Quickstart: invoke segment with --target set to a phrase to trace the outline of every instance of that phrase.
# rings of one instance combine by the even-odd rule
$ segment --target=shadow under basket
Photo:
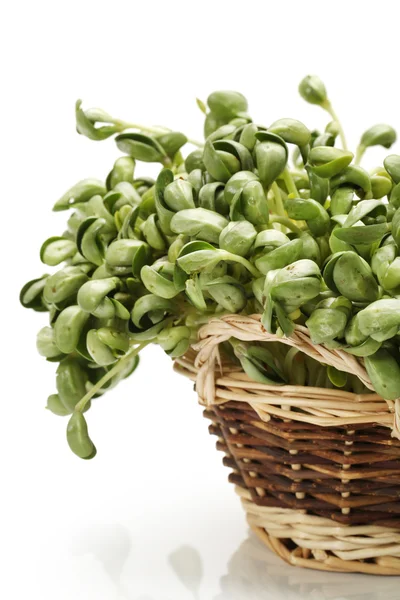
[[[359,395],[341,391],[291,386],[269,386],[252,382],[238,367],[219,361],[218,344],[232,336],[238,339],[272,341],[272,336],[263,329],[258,316],[241,318],[236,315],[212,321],[200,330],[200,341],[186,357],[177,360],[175,368],[195,381],[200,402],[206,406],[204,416],[211,421],[209,432],[217,437],[217,448],[224,453],[223,463],[232,470],[229,477],[242,501],[250,527],[267,546],[289,564],[321,570],[386,575],[400,575],[400,438],[392,436],[396,429],[398,402],[387,402],[375,393]],[[338,367],[343,353],[330,359],[326,349],[312,345],[305,328],[297,328],[291,341],[282,341],[298,348],[315,358],[320,351],[319,361]],[[357,373],[371,387],[362,363],[352,357],[344,370]]]

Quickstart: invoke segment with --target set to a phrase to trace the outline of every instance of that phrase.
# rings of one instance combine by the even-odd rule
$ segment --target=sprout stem
[[[243,257],[239,255],[235,255],[227,251],[223,251],[226,257],[221,259],[236,262],[241,264],[256,278],[260,277],[262,275],[258,270],[250,261]]]
[[[288,217],[284,217],[277,215],[272,215],[270,221],[273,223],[278,223],[285,226],[285,227],[289,229],[293,232],[299,235],[303,233],[303,231],[292,222]]]
[[[364,145],[360,144],[357,148],[354,163],[355,165],[359,165],[360,164],[366,150],[366,148]]]
[[[327,111],[328,113],[337,124],[339,130],[339,134],[341,141],[343,149],[344,150],[348,150],[347,144],[343,128],[339,119],[329,100],[325,100],[327,101],[325,102],[321,105],[323,109]]]
[[[298,191],[292,176],[288,168],[286,167],[283,172],[282,176],[286,186],[289,194],[292,193],[296,198],[298,195]]]
[[[279,186],[278,186],[276,182],[274,182],[271,187],[272,187],[273,195],[274,195],[275,203],[276,214],[281,216],[284,217],[286,216],[286,211],[285,211]]]
[[[75,411],[82,412],[87,404],[91,399],[103,386],[106,383],[115,375],[119,372],[127,359],[135,356],[146,346],[151,342],[147,341],[138,346],[133,348],[115,364],[113,368],[104,375],[80,400],[75,407]]]
[[[199,148],[203,148],[204,146],[204,144],[203,143],[198,141],[191,138],[187,138],[189,143]]]
[[[268,200],[269,212],[273,214],[277,214],[276,198],[275,194],[274,194],[271,189],[271,193],[270,193],[267,198]]]

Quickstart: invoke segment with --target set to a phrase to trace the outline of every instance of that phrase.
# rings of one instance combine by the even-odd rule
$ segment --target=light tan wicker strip
[[[201,403],[207,406],[217,405],[232,400],[248,402],[264,421],[268,421],[271,415],[324,426],[328,426],[367,423],[377,423],[391,428],[393,436],[400,439],[400,398],[395,401],[386,401],[377,394],[354,394],[337,390],[331,390],[298,386],[269,386],[253,382],[242,372],[232,372],[226,375],[226,370],[222,370],[218,345],[232,337],[244,341],[258,341],[263,342],[278,341],[296,348],[320,362],[335,367],[340,370],[357,375],[367,388],[374,390],[362,360],[339,349],[328,349],[321,345],[314,345],[310,338],[307,328],[297,325],[291,338],[281,337],[267,332],[262,325],[260,315],[245,316],[237,315],[228,315],[211,321],[200,329],[198,343],[193,347],[196,353],[195,364],[197,369],[196,388]],[[183,368],[187,368],[183,361],[177,360]],[[221,377],[216,376],[216,368],[220,371]],[[290,410],[291,406],[296,407],[296,412]],[[188,369],[194,374],[192,367]]]
[[[254,504],[248,491],[236,486],[236,491],[241,498],[250,527],[269,547],[287,562],[293,565],[335,571],[354,571],[372,574],[399,575],[400,543],[400,529],[371,526],[340,526],[334,521],[305,513],[297,510],[258,506]],[[292,552],[279,540],[290,539],[297,544],[297,548]],[[379,559],[379,557],[389,557],[388,562],[359,562],[369,559]],[[299,549],[311,551],[311,557],[306,559],[299,553]],[[391,559],[397,559],[394,563]]]

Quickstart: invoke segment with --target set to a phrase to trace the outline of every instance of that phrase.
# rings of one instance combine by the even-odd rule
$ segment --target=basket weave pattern
[[[351,571],[375,574],[400,574],[400,462],[399,401],[386,401],[376,394],[355,394],[338,390],[295,386],[270,386],[252,381],[237,366],[221,362],[218,345],[231,337],[246,341],[277,341],[276,336],[266,333],[258,316],[248,317],[233,315],[212,321],[200,330],[200,341],[187,356],[177,361],[176,368],[195,381],[200,402],[205,406],[205,416],[211,420],[210,432],[218,437],[217,448],[225,453],[224,464],[231,469],[230,479],[241,498],[250,526],[267,545],[290,564],[332,571]],[[341,350],[331,350],[312,344],[305,327],[297,327],[292,339],[281,338],[281,342],[294,346],[325,364],[330,364],[341,370],[356,374],[371,389],[371,384],[362,362]]]

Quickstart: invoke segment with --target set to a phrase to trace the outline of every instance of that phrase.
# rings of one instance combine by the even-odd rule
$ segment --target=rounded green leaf
[[[267,197],[260,182],[256,180],[248,182],[243,188],[241,194],[241,206],[244,218],[254,225],[259,226],[266,225],[269,221],[269,207]]]
[[[214,149],[218,152],[231,154],[235,158],[236,158],[240,165],[240,170],[251,171],[254,166],[252,157],[248,149],[243,145],[235,141],[231,140],[227,140],[216,140],[214,143]]]
[[[166,328],[159,333],[157,337],[157,342],[166,353],[173,358],[180,356],[188,350],[191,336],[191,331],[189,327],[183,326],[176,326],[174,327]]]
[[[192,152],[186,157],[185,162],[185,167],[187,174],[196,169],[204,170],[205,168],[203,161],[203,150],[197,149]]]
[[[388,156],[384,160],[384,167],[391,177],[396,184],[400,183],[400,155],[393,154]]]
[[[162,321],[166,314],[175,314],[178,307],[172,302],[169,300],[158,297],[152,294],[144,295],[136,301],[131,313],[131,317],[134,325],[139,329],[146,329]]]
[[[88,377],[77,358],[67,357],[61,361],[57,369],[56,378],[56,383],[58,395],[63,405],[72,413],[76,405],[85,394],[86,392],[86,384],[88,381]]]
[[[191,236],[195,236],[199,239],[213,243],[218,243],[220,232],[227,226],[228,222],[223,216],[203,208],[194,208],[181,211],[175,214],[171,221],[171,227],[172,231],[179,234],[183,234]]]
[[[216,181],[227,182],[234,173],[240,170],[240,161],[232,154],[222,150],[218,151],[215,149],[214,144],[211,140],[207,140],[204,147],[203,160],[205,166],[207,170]]]
[[[60,351],[66,354],[69,354],[74,351],[77,347],[81,333],[88,319],[89,315],[86,311],[84,311],[77,305],[73,305],[64,309],[58,316],[54,326],[55,338],[55,342]]]
[[[346,228],[344,227],[335,229],[335,234],[336,238],[351,245],[370,244],[380,241],[387,232],[388,228],[387,223],[379,224],[364,226],[354,226]]]
[[[288,118],[276,120],[267,130],[278,135],[286,141],[284,142],[295,144],[299,146],[304,146],[310,143],[311,133],[304,124],[297,120]]]
[[[105,259],[108,266],[113,267],[131,267],[135,255],[142,246],[147,246],[144,241],[129,239],[120,239],[112,242],[108,247],[105,254]]]
[[[135,159],[145,162],[160,162],[165,158],[166,154],[159,142],[149,136],[139,133],[124,133],[117,136],[115,139],[117,146],[120,150]]]
[[[65,416],[70,415],[72,411],[65,407],[63,403],[62,403],[58,394],[53,394],[48,397],[47,402],[46,409],[47,409],[54,414],[58,416]]]
[[[89,217],[80,224],[76,236],[76,241],[79,253],[83,256],[90,262],[98,266],[102,265],[104,258],[104,243],[101,238],[100,234],[106,224],[105,219],[93,217]]]
[[[377,124],[365,131],[361,138],[360,145],[366,148],[372,146],[380,145],[386,148],[390,148],[395,141],[397,137],[396,132],[390,125],[384,124]]]
[[[204,295],[200,283],[199,276],[195,273],[190,277],[185,280],[185,293],[190,302],[198,311],[203,312],[207,311],[207,304],[205,300]]]
[[[230,222],[221,232],[219,238],[219,244],[220,248],[241,256],[247,256],[252,246],[257,235],[257,232],[252,224],[247,221],[237,221],[235,222]]]
[[[174,213],[167,206],[164,199],[165,188],[174,181],[174,176],[171,170],[167,169],[163,169],[158,176],[155,187],[154,195],[155,207],[159,220],[160,228],[165,235],[172,235],[173,233],[170,227],[170,223]]]
[[[122,182],[126,182],[133,183],[134,174],[135,168],[135,160],[131,157],[127,156],[123,156],[118,158],[115,162],[113,168],[108,175],[106,181],[106,185],[108,190],[112,190],[118,183]]]
[[[285,381],[283,373],[277,366],[273,355],[268,348],[248,344],[231,339],[230,342],[232,344],[235,355],[239,360],[244,371],[253,381],[270,385],[282,385]]]
[[[40,252],[40,258],[43,263],[51,266],[55,266],[73,256],[77,250],[75,242],[64,237],[50,237],[42,246]]]
[[[333,177],[330,182],[331,193],[334,193],[338,187],[344,186],[348,187],[351,186],[355,191],[359,198],[371,198],[372,194],[371,181],[369,174],[365,170],[358,166],[351,165],[342,170],[339,174]]]
[[[55,211],[59,211],[71,208],[73,205],[88,202],[94,195],[99,195],[103,196],[106,192],[106,188],[102,181],[94,179],[86,179],[80,181],[66,192],[55,204],[52,209]]]
[[[141,269],[140,276],[143,283],[149,292],[162,298],[171,299],[178,295],[181,290],[177,289],[173,281],[167,277],[163,275],[162,270],[160,272],[154,265],[150,266],[146,265]]]
[[[57,346],[55,340],[55,335],[53,327],[45,326],[38,332],[36,340],[36,346],[39,354],[49,359],[55,358],[60,356],[60,350]]]
[[[400,206],[396,211],[393,217],[392,222],[392,235],[395,241],[398,248],[400,247]]]
[[[253,123],[248,123],[250,124],[245,125],[242,130],[240,134],[239,142],[243,145],[249,150],[252,151],[257,141],[255,135],[259,130],[258,126]]]
[[[77,298],[78,303],[81,310],[99,317],[100,318],[112,318],[115,314],[115,308],[111,301],[107,296],[112,292],[120,287],[120,280],[116,277],[110,277],[101,279],[87,281],[79,290]]]
[[[166,242],[163,235],[158,226],[158,218],[156,214],[151,214],[147,219],[142,226],[142,231],[146,241],[150,247],[156,250],[161,251],[165,250],[166,246]]]
[[[319,295],[321,291],[321,284],[319,278],[312,276],[306,276],[291,279],[281,282],[275,280],[271,292],[271,296],[275,303],[275,311],[279,307],[287,314],[291,313]],[[288,334],[290,335],[292,327],[290,327]],[[281,321],[281,327],[284,328]]]
[[[375,301],[358,313],[357,318],[359,330],[365,336],[370,336],[385,331],[400,327],[400,299],[387,298]]]
[[[327,370],[327,374],[329,378],[329,379],[333,385],[340,388],[345,386],[347,383],[348,378],[348,374],[345,372],[339,370],[332,366],[328,365]]]
[[[260,232],[257,235],[254,246],[256,248],[264,248],[268,252],[280,246],[289,242],[291,240],[284,233],[278,230],[272,229],[268,229]]]
[[[346,352],[355,356],[362,357],[370,356],[376,353],[377,350],[381,347],[382,343],[377,341],[372,338],[368,338],[357,346],[344,348]]]
[[[46,302],[54,304],[57,304],[74,296],[83,284],[88,280],[88,276],[83,272],[81,268],[77,266],[67,266],[47,278],[45,284],[43,291],[43,296]]]
[[[166,186],[164,190],[164,201],[168,208],[176,212],[186,209],[195,208],[194,197],[194,191],[193,187],[189,181],[182,179],[175,179],[174,181]]]
[[[300,94],[303,99],[312,104],[316,104],[322,106],[326,104],[327,100],[327,94],[325,86],[321,79],[315,75],[309,75],[304,77],[300,83],[298,89]]]
[[[175,263],[183,247],[188,243],[189,239],[186,235],[180,234],[175,239],[169,247],[168,252],[168,261],[173,264]]]
[[[316,308],[306,322],[313,343],[316,344],[326,343],[342,336],[347,323],[347,318],[345,313],[337,309],[325,308]]]
[[[400,289],[400,257],[396,257],[387,268],[380,279],[380,283],[385,288],[383,289],[392,291],[392,289],[397,296]]]
[[[106,139],[122,129],[121,125],[116,125],[113,118],[104,111],[96,108],[83,111],[81,107],[82,103],[82,100],[77,100],[75,107],[76,128],[79,134],[83,135],[92,140],[99,141]],[[106,126],[94,127],[97,121],[108,123]]]
[[[157,141],[161,146],[166,155],[167,154],[172,160],[182,146],[183,146],[187,143],[188,139],[183,133],[171,131],[167,133],[157,136]]]
[[[43,291],[46,284],[47,279],[50,275],[46,274],[40,278],[32,280],[26,283],[21,290],[19,299],[21,304],[26,308],[30,308],[36,311],[41,312],[49,310],[45,304],[43,298]]]
[[[117,361],[117,357],[107,344],[102,341],[99,336],[97,330],[92,329],[88,331],[86,338],[86,344],[88,352],[92,359],[95,363],[101,366],[105,366],[113,364]]]
[[[367,262],[353,251],[346,251],[333,256],[327,264],[324,271],[324,280],[328,287],[334,291],[339,293],[354,302],[372,302],[378,299],[379,295],[379,290],[378,285]]]
[[[224,196],[225,202],[229,205],[231,205],[234,197],[238,191],[243,189],[248,182],[253,181],[259,181],[259,180],[256,174],[250,171],[240,171],[229,178],[225,186],[224,191]]]
[[[229,213],[229,206],[224,196],[224,184],[220,182],[211,182],[213,183],[208,183],[201,187],[198,197],[199,207],[216,212],[225,216]]]
[[[129,349],[129,338],[125,333],[114,327],[108,327],[110,326],[97,329],[97,335],[99,340],[113,350],[118,356],[123,355],[127,353]]]
[[[256,267],[261,273],[266,274],[271,270],[280,269],[289,265],[300,258],[303,246],[301,239],[294,239],[256,258],[255,263]]]
[[[194,272],[211,269],[216,266],[219,261],[224,257],[224,251],[218,249],[206,242],[190,242],[183,247],[177,259],[177,264],[185,273],[190,274]]]
[[[308,175],[309,181],[310,197],[322,205],[324,204],[330,192],[330,183],[328,179],[320,177],[316,174],[310,166],[306,165],[305,168]]]
[[[247,300],[245,292],[243,288],[235,279],[228,276],[214,279],[205,286],[205,289],[214,301],[228,311],[233,313],[240,312],[246,306]]]
[[[67,438],[68,444],[73,453],[79,457],[85,459],[90,459],[94,457],[96,453],[96,449],[88,434],[87,424],[85,418],[81,412],[75,412],[72,415],[68,423],[67,430]]]
[[[247,111],[248,106],[246,98],[238,92],[234,91],[217,91],[210,94],[207,99],[207,103],[212,113],[218,118],[228,121],[234,118],[239,113]]]
[[[366,369],[376,392],[382,396],[385,400],[395,400],[400,397],[400,367],[396,359],[386,350],[381,348],[373,355],[364,358]]]
[[[227,119],[219,117],[211,111],[206,115],[204,126],[204,137],[207,138],[220,127],[227,123]]]
[[[328,231],[330,224],[330,218],[328,212],[316,201],[312,199],[292,198],[288,198],[285,205],[288,215],[291,219],[300,220],[305,220],[311,232],[316,236],[324,235]]]
[[[336,189],[331,195],[330,212],[331,216],[339,215],[348,214],[352,208],[354,196],[354,189],[350,187],[343,186]]]
[[[301,257],[307,259],[311,260],[320,265],[323,260],[320,247],[317,240],[308,232],[303,232],[299,237],[302,243]]]
[[[387,211],[387,207],[382,201],[378,200],[364,200],[357,203],[352,209],[345,220],[343,224],[344,227],[350,227],[354,225],[359,221],[363,219],[367,216],[371,216],[375,218],[382,215],[386,216]]]
[[[214,141],[224,139],[232,139],[234,133],[236,132],[237,128],[235,125],[228,124],[220,126],[217,130],[216,130],[209,135],[208,139],[214,142]]]
[[[351,152],[328,146],[318,146],[312,148],[308,157],[308,161],[314,171],[319,177],[330,178],[338,174],[346,168],[352,161],[354,156]]]
[[[279,143],[276,143],[272,141],[265,141],[257,144],[255,148],[255,158],[259,177],[264,187],[267,187],[273,183],[285,169],[287,161],[287,149]]]

